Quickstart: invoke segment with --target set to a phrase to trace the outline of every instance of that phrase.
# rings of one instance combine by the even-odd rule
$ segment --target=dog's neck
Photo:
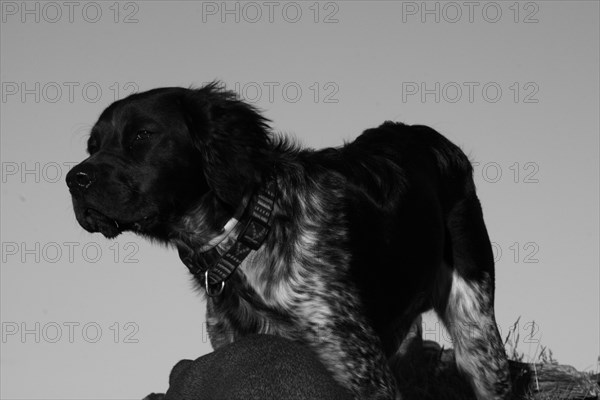
[[[192,252],[196,252],[205,251],[219,245],[232,231],[249,201],[251,195],[244,196],[243,201],[237,209],[233,210],[219,200],[213,192],[209,192],[203,196],[200,200],[185,213],[170,230],[170,236],[169,241],[180,249],[182,248]]]
[[[206,209],[200,209],[196,217],[184,221],[187,229],[181,230],[189,234],[174,241],[178,248],[180,257],[193,275],[203,279],[209,295],[208,285],[220,285],[222,291],[224,282],[253,250],[257,250],[262,244],[269,231],[275,199],[275,185],[273,181],[267,182],[251,196],[245,196],[243,203],[230,218],[216,229],[200,225],[206,218],[208,214]],[[197,233],[194,229],[199,229],[201,233]],[[213,233],[208,236],[209,231]],[[198,238],[202,242],[197,242]]]

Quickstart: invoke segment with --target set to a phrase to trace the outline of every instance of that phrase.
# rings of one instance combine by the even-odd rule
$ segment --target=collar
[[[215,248],[225,241],[229,236],[233,234],[234,228],[238,225],[240,216],[236,215],[229,220],[222,229],[221,233],[212,239],[204,246],[200,247],[199,252],[202,253],[209,251]],[[245,210],[243,208],[239,214]]]
[[[214,238],[197,252],[193,252],[190,257],[185,257],[183,261],[193,275],[202,278],[201,282],[206,289],[207,294],[212,297],[220,295],[224,288],[226,281],[253,250],[258,250],[263,243],[270,230],[272,215],[275,199],[275,181],[271,179],[257,191],[251,199],[239,220],[235,217],[229,220],[225,226],[223,232]],[[234,242],[225,249],[219,249],[219,244],[235,232],[238,225],[242,227]]]

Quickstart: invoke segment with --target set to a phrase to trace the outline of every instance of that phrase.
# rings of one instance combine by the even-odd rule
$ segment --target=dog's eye
[[[151,135],[151,132],[150,132],[146,130],[140,130],[136,133],[135,140],[135,141],[144,140],[148,139]]]

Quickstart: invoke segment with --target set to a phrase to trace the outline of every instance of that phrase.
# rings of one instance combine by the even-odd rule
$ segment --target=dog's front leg
[[[310,333],[308,338],[309,344],[316,352],[321,360],[332,373],[337,381],[351,391],[357,399],[401,399],[394,379],[383,351],[380,339],[369,325],[349,313],[344,316],[310,325],[307,329]]]
[[[207,298],[206,319],[206,332],[208,333],[208,337],[214,350],[222,347],[235,341],[239,336],[227,318],[225,318],[223,310],[218,306],[212,298]]]

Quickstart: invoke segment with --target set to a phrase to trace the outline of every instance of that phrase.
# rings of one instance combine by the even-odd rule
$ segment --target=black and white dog
[[[212,345],[215,349],[251,333],[269,333],[290,338],[309,345],[337,380],[361,399],[391,399],[400,396],[390,367],[412,322],[424,311],[434,308],[452,335],[458,367],[469,377],[478,399],[507,399],[510,391],[508,364],[494,317],[494,264],[492,251],[473,182],[470,162],[461,150],[431,128],[392,122],[364,131],[356,140],[340,147],[318,150],[304,149],[270,132],[267,121],[253,107],[239,100],[235,94],[211,84],[199,89],[163,88],[129,96],[110,105],[95,124],[88,141],[89,157],[70,171],[67,178],[77,219],[85,229],[112,238],[127,230],[177,246],[182,259],[207,293],[207,321]]]

